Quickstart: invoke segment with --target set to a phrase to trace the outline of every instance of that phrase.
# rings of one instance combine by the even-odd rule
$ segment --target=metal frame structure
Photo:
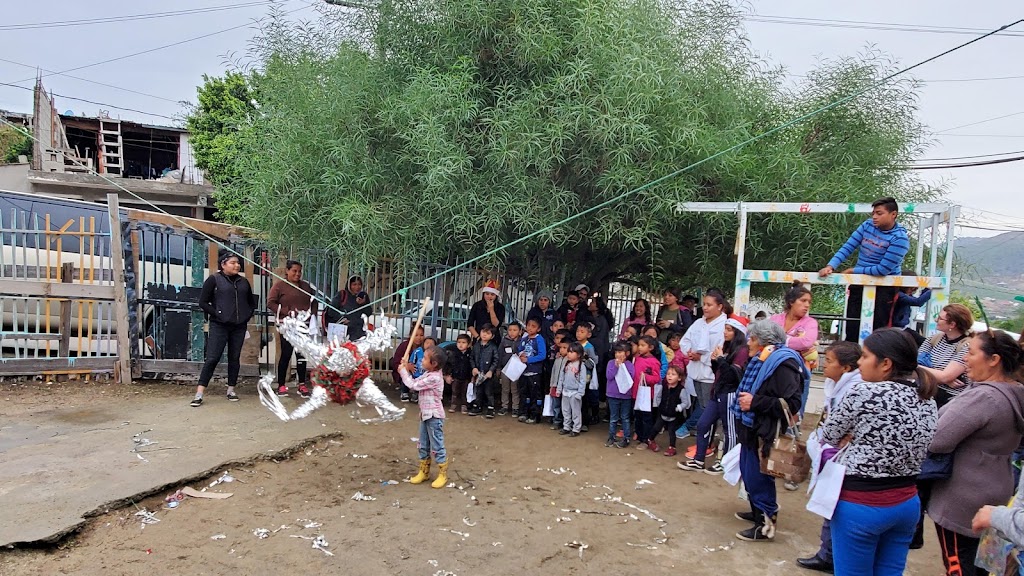
[[[902,276],[879,277],[861,274],[833,274],[825,278],[819,277],[816,271],[812,272],[746,269],[744,265],[749,213],[789,213],[810,216],[818,214],[871,214],[871,204],[842,203],[694,202],[677,204],[677,213],[696,212],[734,213],[738,215],[739,223],[736,246],[737,263],[734,306],[738,313],[745,313],[749,310],[751,284],[755,282],[790,284],[796,280],[806,284],[841,285],[864,285],[863,305],[861,312],[861,332],[858,336],[861,342],[872,332],[876,287],[885,286],[931,288],[933,292],[926,312],[926,333],[934,332],[937,313],[947,303],[952,269],[952,257],[945,258],[943,269],[938,271],[938,257],[940,250],[938,239],[940,226],[946,226],[945,253],[950,256],[953,250],[954,228],[961,207],[944,203],[900,204],[900,210],[904,225],[912,235],[914,227],[907,220],[907,216],[917,216],[916,277]],[[929,259],[925,269],[924,254],[927,235],[930,250]]]

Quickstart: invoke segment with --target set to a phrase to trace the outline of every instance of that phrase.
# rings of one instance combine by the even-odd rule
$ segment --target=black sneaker
[[[418,403],[418,399],[419,395],[418,392],[414,392],[410,393],[410,402],[413,403]]]
[[[521,422],[525,423],[527,419],[528,418],[524,415],[521,415],[517,418],[519,422]]]
[[[622,440],[615,444],[615,448],[623,449],[627,448],[629,446],[629,442],[626,440]]]
[[[560,425],[553,422],[550,427],[551,430],[557,430],[561,428],[561,426]]]
[[[737,519],[748,522],[755,522],[755,516],[753,512],[736,512],[734,515]]]
[[[485,418],[489,419],[493,419],[495,416],[495,412],[493,408],[488,408],[485,414]]]
[[[537,423],[537,420],[531,417],[525,419],[525,423],[529,424],[533,424]]]
[[[608,438],[605,443],[605,447],[610,447],[616,444],[614,438]]]
[[[571,437],[578,437],[580,433],[578,432],[572,431],[574,432],[570,432],[569,435]]]
[[[410,395],[407,393],[402,393],[400,396],[400,401],[406,403],[410,402]]]
[[[497,413],[498,416],[505,416],[509,413],[508,412],[506,409],[502,408]]]
[[[566,435],[570,434],[570,430],[564,429],[559,430],[558,434],[561,435]]]
[[[581,432],[588,432],[589,430],[588,426],[584,425],[581,428]]]
[[[228,393],[226,396],[227,400],[234,402],[235,402],[239,401],[239,397],[235,393],[231,392],[233,393]]]
[[[201,406],[203,402],[203,398],[201,397],[196,397],[191,401],[190,406],[193,407],[199,407]]]

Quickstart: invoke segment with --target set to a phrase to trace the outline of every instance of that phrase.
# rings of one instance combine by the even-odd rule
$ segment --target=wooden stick
[[[407,363],[412,350],[411,345],[411,338],[420,329],[422,321],[428,308],[430,305],[430,297],[428,296],[421,302],[421,306],[418,317],[410,336],[410,344],[406,349],[401,364],[403,366]]]

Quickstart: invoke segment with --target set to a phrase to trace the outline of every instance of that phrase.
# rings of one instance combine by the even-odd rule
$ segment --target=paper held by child
[[[633,379],[626,368],[625,364],[620,364],[615,378],[615,382],[620,394],[625,394],[631,390],[633,385]]]
[[[501,372],[513,382],[518,381],[528,366],[520,360],[518,356],[513,355]]]

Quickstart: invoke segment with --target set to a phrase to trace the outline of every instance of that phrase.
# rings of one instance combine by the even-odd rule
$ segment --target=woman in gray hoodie
[[[952,474],[949,478],[935,481],[927,512],[936,525],[941,553],[948,572],[968,576],[985,573],[974,565],[979,543],[978,534],[971,521],[981,506],[1005,504],[1014,491],[1010,460],[1024,433],[1024,387],[1016,380],[1024,355],[1019,345],[1008,335],[989,331],[974,337],[966,357],[967,372],[974,384],[951,401],[940,411],[937,429],[929,448],[932,454],[953,454]]]

